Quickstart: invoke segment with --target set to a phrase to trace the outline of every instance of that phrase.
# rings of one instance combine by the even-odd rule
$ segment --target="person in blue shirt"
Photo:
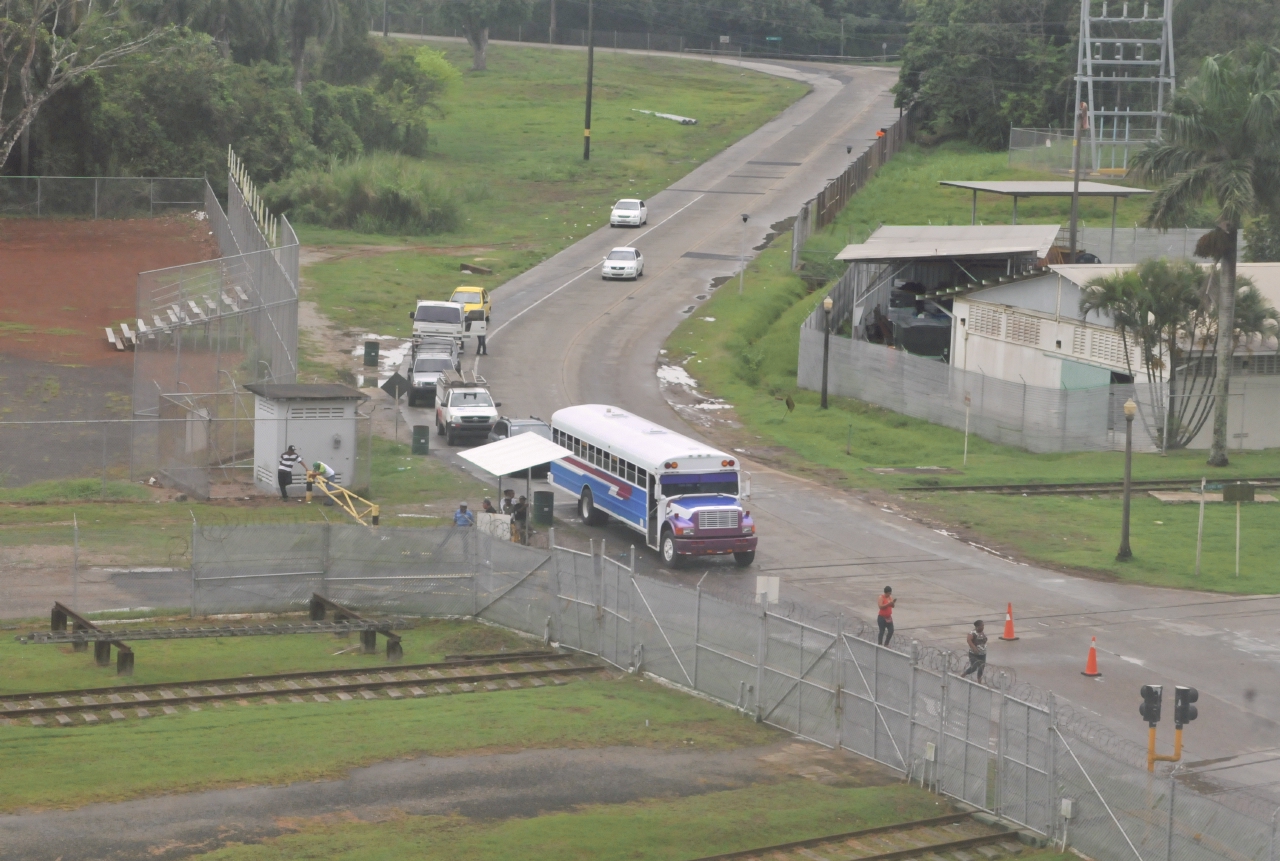
[[[455,526],[470,527],[475,525],[475,517],[468,509],[467,502],[462,502],[454,515],[454,520]]]

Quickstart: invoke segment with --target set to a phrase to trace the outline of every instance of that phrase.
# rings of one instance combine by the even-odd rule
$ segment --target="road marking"
[[[492,334],[487,335],[486,341],[494,337],[505,328],[523,315],[593,270],[601,264],[597,263],[586,269],[566,282],[540,298],[512,317],[494,330]],[[698,196],[640,235],[637,240],[642,239],[650,233],[670,220],[698,201],[703,195]],[[476,357],[474,367],[478,369],[480,357]]]

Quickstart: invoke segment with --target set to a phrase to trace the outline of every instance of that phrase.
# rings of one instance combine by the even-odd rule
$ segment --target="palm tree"
[[[290,58],[294,71],[294,88],[301,94],[305,77],[305,55],[307,38],[313,38],[325,42],[342,36],[343,10],[342,0],[271,0],[272,18],[275,26],[283,30],[283,36],[288,46]]]
[[[1280,209],[1280,49],[1255,45],[1225,55],[1206,58],[1199,73],[1173,101],[1166,140],[1154,142],[1136,156],[1131,173],[1141,180],[1153,180],[1162,184],[1152,198],[1147,221],[1150,226],[1165,228],[1186,224],[1208,196],[1216,205],[1216,230],[1209,234],[1222,275],[1217,305],[1218,313],[1213,437],[1209,465],[1227,466],[1227,413],[1235,314],[1237,237],[1243,221],[1249,216]]]

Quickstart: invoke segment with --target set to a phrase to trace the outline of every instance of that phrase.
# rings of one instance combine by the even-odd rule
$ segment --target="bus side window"
[[[642,468],[636,468],[636,484],[647,489],[647,472]]]
[[[634,464],[628,462],[626,465],[626,479],[629,483],[634,484],[636,483],[636,469]]]

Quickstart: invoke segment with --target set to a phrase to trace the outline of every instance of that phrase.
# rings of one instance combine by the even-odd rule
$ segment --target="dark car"
[[[442,371],[455,369],[454,359],[449,355],[435,355],[418,353],[411,363],[408,373],[409,384],[408,403],[410,407],[422,405],[432,408],[435,404],[437,378]]]
[[[499,417],[487,439],[488,442],[495,442],[525,433],[536,433],[548,440],[552,440],[551,427],[544,421],[535,417],[530,417],[525,419],[505,417]],[[532,468],[532,477],[544,478],[548,475],[550,463],[545,463]]]

